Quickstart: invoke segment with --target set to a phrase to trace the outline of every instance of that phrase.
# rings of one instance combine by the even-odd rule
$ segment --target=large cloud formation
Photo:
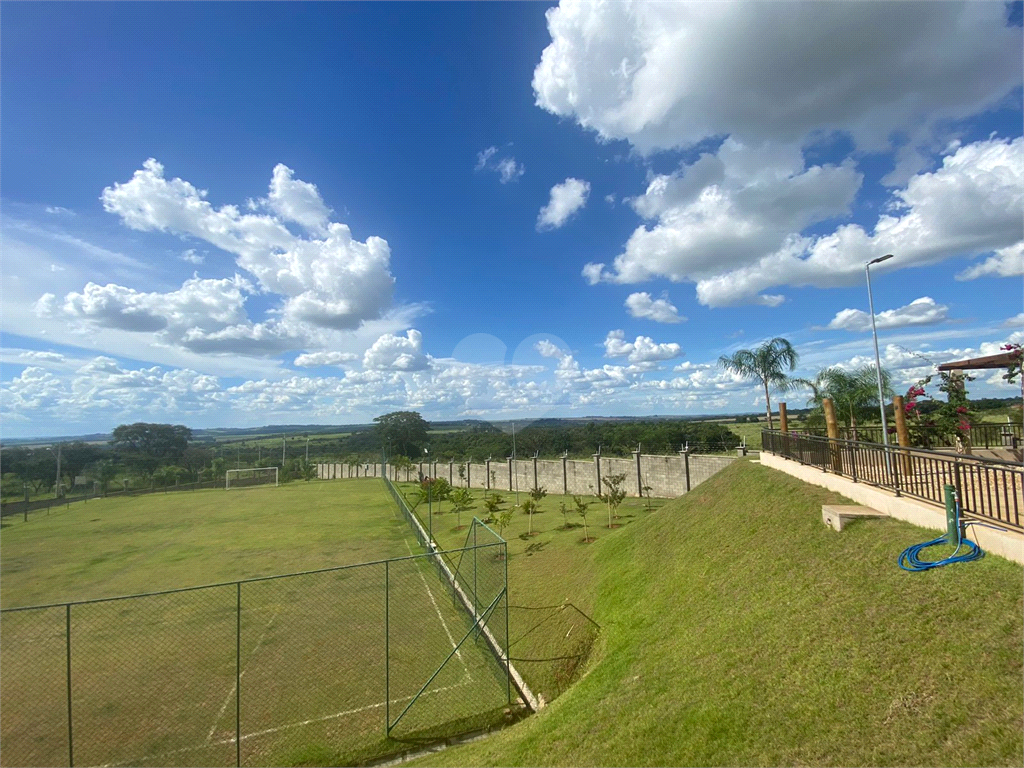
[[[564,0],[546,14],[551,43],[545,48],[532,78],[537,105],[554,114],[573,119],[605,140],[625,139],[641,152],[691,146],[711,136],[732,135],[744,143],[797,142],[813,132],[847,131],[861,149],[886,149],[896,131],[927,134],[937,123],[967,117],[995,105],[1020,84],[1021,31],[1007,26],[1004,3],[954,2],[931,3],[719,2]]]
[[[1021,243],[1024,238],[1024,138],[987,140],[951,148],[935,171],[915,175],[905,187],[893,193],[887,210],[869,231],[859,224],[843,224],[826,236],[812,237],[801,234],[803,227],[846,211],[860,183],[860,176],[849,165],[804,167],[796,162],[799,154],[766,148],[751,150],[727,139],[716,156],[706,154],[674,175],[655,177],[644,194],[631,202],[640,214],[658,219],[654,227],[639,226],[612,265],[586,264],[582,274],[591,282],[635,283],[657,277],[694,282],[699,302],[714,307],[746,303],[779,304],[784,296],[764,291],[781,285],[827,287],[850,285],[861,279],[865,262],[889,252],[899,256],[879,269],[926,265],[955,257],[995,256],[959,274],[960,279],[1023,273]],[[753,168],[746,160],[761,157]]]
[[[254,275],[262,289],[286,297],[280,309],[281,322],[291,327],[304,323],[330,329],[354,329],[366,320],[377,318],[390,305],[394,280],[389,270],[390,252],[387,242],[376,236],[361,242],[354,239],[348,226],[327,220],[328,211],[314,185],[293,179],[291,170],[279,164],[275,169],[266,205],[278,215],[243,213],[233,204],[216,208],[205,199],[208,193],[179,178],[165,179],[163,165],[150,158],[130,181],[105,188],[101,199],[106,210],[119,215],[128,226],[143,231],[164,231],[198,238],[236,256],[237,266]],[[294,222],[316,233],[307,237],[295,235],[285,226],[285,220]]]
[[[187,239],[199,239],[234,256],[236,266],[254,278],[190,279],[170,292],[143,292],[124,285],[88,283],[81,292],[70,292],[61,300],[47,293],[36,304],[37,312],[104,328],[157,334],[157,342],[196,353],[227,353],[264,356],[304,347],[322,347],[339,332],[357,330],[386,316],[391,307],[394,279],[390,272],[390,251],[386,241],[376,236],[356,241],[347,225],[330,221],[331,212],[313,184],[295,178],[292,170],[280,164],[274,168],[267,197],[248,201],[248,214],[233,205],[214,206],[206,199],[208,193],[179,178],[165,179],[163,165],[149,158],[130,180],[104,189],[101,197],[105,210],[119,216],[132,230],[169,232]],[[274,297],[266,318],[255,322],[246,311],[247,298],[258,293]]]

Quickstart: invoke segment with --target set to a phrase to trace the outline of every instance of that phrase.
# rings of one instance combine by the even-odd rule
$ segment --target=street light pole
[[[889,446],[883,387],[878,341],[870,277],[870,266],[893,258],[893,254],[888,254],[865,263],[865,269],[869,301],[876,367],[877,382],[882,429],[883,444],[887,447]]]
[[[514,475],[514,482],[516,498],[516,507],[519,507],[518,473],[517,468],[516,441],[515,423],[513,420],[512,425],[513,451],[512,459],[513,458],[512,466]]]

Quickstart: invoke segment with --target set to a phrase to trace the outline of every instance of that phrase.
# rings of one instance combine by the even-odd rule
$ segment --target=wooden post
[[[833,471],[842,475],[841,450],[838,443],[833,442],[839,440],[839,428],[832,400],[829,398],[824,398],[822,402],[826,422],[827,434],[829,441],[829,449],[830,461]]]
[[[780,431],[784,434],[788,433],[787,404],[784,402],[778,402],[779,412]]]
[[[893,404],[898,444],[901,448],[907,448],[911,447],[911,442],[905,412],[905,405],[903,397],[898,395],[893,397]],[[901,472],[905,478],[911,471],[911,465],[909,453],[905,452],[901,452]]]

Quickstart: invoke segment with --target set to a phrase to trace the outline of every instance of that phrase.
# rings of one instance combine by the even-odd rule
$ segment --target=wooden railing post
[[[839,435],[839,428],[832,400],[829,398],[824,398],[822,402],[825,418],[827,431],[829,450],[829,462],[833,471],[838,474],[843,474],[842,465],[841,449],[838,443]]]

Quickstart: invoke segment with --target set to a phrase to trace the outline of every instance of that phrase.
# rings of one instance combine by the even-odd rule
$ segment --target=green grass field
[[[558,511],[561,503],[572,509],[572,497],[550,494],[541,501],[541,512],[534,514],[531,537],[529,515],[516,510],[511,525],[501,533],[508,543],[508,573],[510,597],[510,656],[533,690],[550,702],[579,677],[600,634],[589,618],[595,611],[597,569],[592,558],[599,541],[620,537],[626,529],[637,524],[665,504],[664,498],[648,501],[635,498],[624,499],[612,524],[616,527],[608,529],[608,510],[594,497],[585,497],[592,503],[587,518],[588,536],[598,541],[583,544],[582,518],[572,511],[565,517]],[[482,501],[488,492],[473,488],[474,507],[461,514],[461,523],[448,502],[433,505],[433,537],[443,548],[458,548],[465,544],[468,523],[473,516],[484,518],[487,514]],[[422,502],[415,511],[426,529],[428,522],[428,505]],[[501,492],[504,510],[515,506],[515,493]],[[415,483],[397,483],[397,487],[410,499],[413,495]],[[530,498],[526,492],[520,492],[521,501]]]
[[[602,629],[583,678],[543,711],[491,737],[419,760],[427,765],[1021,765],[1024,706],[1022,663],[1024,592],[1021,567],[997,557],[912,575],[899,570],[895,559],[905,546],[935,537],[933,532],[890,519],[854,522],[840,534],[822,525],[820,507],[842,497],[749,462],[736,462],[687,495],[583,546],[545,525],[553,543],[533,557],[514,547],[509,566],[514,602],[543,601],[562,594],[591,608]]]
[[[173,765],[234,764],[236,645],[241,663],[240,709],[242,764],[281,765],[323,761],[359,762],[408,749],[411,742],[492,724],[505,718],[507,691],[503,671],[481,644],[470,641],[453,650],[472,625],[426,558],[410,558],[420,548],[380,481],[351,480],[94,501],[56,515],[6,523],[0,535],[3,608],[181,588],[299,571],[350,566],[317,573],[71,607],[71,668],[75,761],[80,764]],[[67,763],[66,607],[5,613],[0,620],[0,735],[3,765],[57,765]],[[426,683],[427,689],[387,739],[384,731]],[[355,564],[405,556],[388,564]]]

